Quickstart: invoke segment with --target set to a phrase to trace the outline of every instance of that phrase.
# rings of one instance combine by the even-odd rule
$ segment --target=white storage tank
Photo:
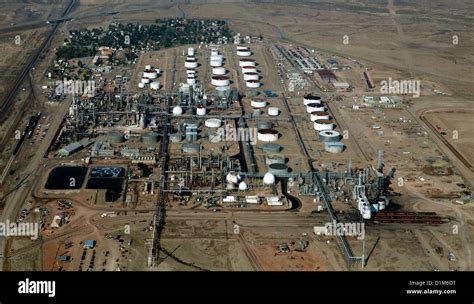
[[[150,84],[150,88],[153,90],[159,90],[160,88],[160,83],[158,82],[153,82]]]
[[[223,61],[218,59],[214,59],[216,60],[211,60],[210,62],[210,66],[213,67],[221,67],[223,65]]]
[[[325,109],[321,104],[315,103],[311,103],[306,105],[306,109],[307,113],[317,112],[321,112],[326,110]]]
[[[211,56],[215,56],[220,54],[219,53],[218,49],[213,48],[212,50],[211,48]]]
[[[333,130],[335,127],[335,123],[334,125],[333,120],[316,120],[314,123],[314,129],[317,131]]]
[[[240,191],[244,191],[248,190],[248,187],[246,183],[242,181],[243,182],[240,182],[238,187]]]
[[[306,105],[310,103],[321,103],[321,97],[309,94],[304,96],[304,105]]]
[[[322,120],[326,119],[326,120],[330,119],[330,116],[328,112],[322,111],[316,111],[311,113],[310,120],[314,122],[314,121],[318,120]]]
[[[211,80],[211,84],[215,86],[226,86],[230,85],[230,82],[229,77],[220,75],[214,75],[216,76],[212,76]]]
[[[260,81],[258,80],[250,80],[246,81],[246,87],[251,88],[259,88],[260,86]]]
[[[185,63],[185,67],[189,69],[194,69],[198,67],[198,63],[197,60],[193,59],[194,60],[186,60]]]
[[[183,110],[182,107],[178,106],[175,106],[172,111],[173,116],[179,116],[183,114]]]
[[[145,77],[141,79],[141,82],[145,84],[149,84],[150,83],[150,79]]]
[[[214,118],[210,118],[205,121],[205,126],[209,128],[219,128],[222,124],[223,123],[222,120]]]
[[[152,66],[150,65],[145,65],[145,70],[151,70],[152,68]]]
[[[268,110],[268,115],[271,116],[278,116],[280,113],[280,111],[278,107],[269,107]]]
[[[139,82],[141,83],[138,83],[138,87],[141,88],[145,88],[145,84],[143,82]]]
[[[240,59],[239,64],[240,67],[248,66],[252,66],[255,67],[256,65],[256,61],[253,59],[247,58],[243,58],[245,59]]]
[[[195,52],[194,48],[190,47],[189,46],[187,53],[188,56],[193,57],[195,56]]]
[[[187,79],[187,84],[190,85],[195,85],[196,83],[196,79],[192,76],[188,76]]]
[[[223,67],[214,67],[212,70],[212,74],[217,75],[225,75],[227,72],[225,68]]]
[[[206,108],[202,106],[198,106],[196,109],[196,115],[202,116],[206,115]]]
[[[245,81],[252,80],[259,80],[260,78],[259,74],[255,72],[248,72],[243,74],[243,78]]]
[[[242,73],[256,73],[258,72],[256,67],[254,66],[243,66],[242,69]]]
[[[237,50],[236,55],[237,53],[237,56],[243,57],[247,57],[252,55],[252,51],[251,53],[250,49],[243,49],[241,50]]]
[[[264,100],[251,100],[251,106],[254,108],[262,108],[266,106],[267,104],[268,103]]]
[[[277,130],[273,129],[262,129],[257,131],[257,140],[265,142],[270,142],[277,141],[279,137],[279,133]]]

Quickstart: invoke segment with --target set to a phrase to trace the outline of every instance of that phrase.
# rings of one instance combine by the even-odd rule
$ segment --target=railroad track
[[[437,225],[446,223],[447,219],[438,215],[434,212],[380,212],[372,217],[371,222],[375,224],[390,224],[394,223],[401,224],[426,224]]]

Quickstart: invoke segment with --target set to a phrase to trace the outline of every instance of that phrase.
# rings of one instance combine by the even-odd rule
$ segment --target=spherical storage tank
[[[183,108],[179,106],[175,106],[172,111],[173,116],[178,116],[183,114]]]
[[[318,103],[311,103],[306,105],[306,109],[307,113],[318,112],[325,111],[325,107]]]
[[[238,175],[232,172],[231,172],[226,175],[226,179],[227,183],[236,184],[237,184],[241,181],[241,177]]]
[[[272,173],[268,172],[264,175],[263,179],[263,183],[266,185],[271,185],[275,184],[275,177]]]
[[[327,130],[323,131],[320,131],[319,134],[319,139],[324,142],[336,142],[340,141],[340,133],[336,131],[332,130]]]
[[[154,145],[157,143],[159,135],[157,133],[153,132],[149,132],[142,135],[142,142],[145,144],[150,145]]]
[[[335,123],[334,125],[333,120],[316,120],[314,123],[314,128],[316,131],[333,130],[335,127]]]
[[[326,120],[330,119],[330,116],[328,112],[322,111],[314,111],[316,112],[311,112],[311,116],[310,117],[311,121],[322,120],[326,119]]]
[[[270,142],[278,140],[279,136],[279,132],[277,130],[273,129],[261,129],[263,130],[258,130],[257,135],[257,139],[264,142]]]
[[[259,80],[260,78],[259,74],[256,72],[248,72],[243,74],[243,78],[245,81],[252,80]]]
[[[249,188],[248,187],[246,183],[242,181],[243,182],[240,182],[238,187],[240,191],[245,191]]]
[[[112,132],[107,134],[107,138],[110,143],[120,143],[124,142],[124,134],[122,133],[116,132]]]
[[[215,86],[226,86],[230,85],[230,82],[229,77],[220,75],[215,75],[217,76],[212,76],[211,80],[211,84]]]
[[[260,87],[260,84],[259,80],[250,80],[246,81],[246,87],[251,88],[256,88]]]
[[[239,64],[240,67],[248,66],[253,67],[257,66],[256,65],[256,61],[253,59],[247,58],[243,58],[245,59],[240,59]]]
[[[225,75],[227,72],[225,68],[223,67],[214,67],[212,70],[212,74],[215,75]]]

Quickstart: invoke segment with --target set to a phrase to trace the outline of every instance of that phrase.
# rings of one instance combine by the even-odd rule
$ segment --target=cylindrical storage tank
[[[151,70],[152,68],[152,66],[150,65],[145,65],[145,70]]]
[[[147,145],[156,145],[157,141],[158,143],[158,139],[159,135],[156,133],[154,132],[150,132],[142,135],[142,142]]]
[[[190,47],[189,47],[187,51],[187,55],[192,57],[195,56],[195,52],[194,48]]]
[[[280,111],[278,107],[269,107],[268,110],[268,115],[271,116],[278,116],[280,113]]]
[[[150,84],[150,88],[154,90],[159,90],[160,88],[160,83],[158,82],[153,82]]]
[[[173,116],[179,116],[183,114],[183,108],[179,106],[175,106],[172,111]]]
[[[248,190],[248,187],[246,183],[242,181],[243,182],[240,182],[238,187],[240,191],[244,191]]]
[[[198,60],[196,58],[192,56],[189,56],[185,59],[188,60]]]
[[[343,143],[339,142],[325,142],[325,150],[326,152],[335,153],[341,153],[344,151],[345,147],[345,146]]]
[[[161,74],[161,70],[159,68],[155,68],[155,71],[158,75]]]
[[[322,111],[314,111],[316,112],[311,112],[310,120],[314,122],[314,121],[318,120],[322,120],[326,119],[326,120],[330,119],[330,116],[328,112]]]
[[[251,88],[259,88],[260,86],[260,81],[258,80],[250,80],[246,81],[246,87]]]
[[[186,72],[188,76],[191,75],[195,75],[196,73],[196,71],[192,69],[187,69]]]
[[[182,152],[185,153],[199,153],[201,149],[201,145],[197,143],[186,143],[182,145]]]
[[[384,199],[379,199],[378,202],[379,210],[384,210],[386,208],[386,204]]]
[[[177,133],[173,133],[169,135],[170,141],[173,143],[177,143],[181,142],[181,141],[183,137],[183,133],[179,132],[175,132]]]
[[[243,74],[243,78],[245,81],[252,80],[259,80],[260,78],[259,74],[256,72],[248,72]]]
[[[223,67],[214,67],[212,70],[212,74],[217,75],[225,75],[227,72],[225,68]]]
[[[253,59],[246,58],[244,59],[240,59],[239,64],[240,67],[248,66],[252,66],[255,67],[256,65],[256,61]]]
[[[157,74],[156,71],[152,70],[145,70],[143,74],[143,78],[155,79],[157,78]]]
[[[307,113],[318,112],[325,111],[325,107],[320,104],[316,103],[310,103],[306,105],[306,109]]]
[[[226,86],[230,85],[230,82],[229,77],[220,75],[215,75],[217,76],[212,76],[211,80],[211,84],[215,86]]]
[[[275,177],[272,173],[268,172],[266,173],[265,174],[263,178],[263,183],[266,185],[271,185],[275,184]]]
[[[336,142],[340,141],[341,137],[339,132],[332,130],[327,130],[323,131],[320,131],[319,134],[319,139],[324,142]]]
[[[236,48],[238,50],[248,50],[249,48],[247,46],[243,45],[237,45]]]
[[[211,56],[215,56],[220,54],[219,53],[218,49],[211,49]]]
[[[250,73],[256,73],[258,72],[256,67],[254,66],[243,66],[242,68],[242,72],[243,74]]]
[[[145,78],[145,77],[141,79],[141,82],[145,84],[149,84],[150,83],[150,79],[149,78]]]
[[[288,166],[284,164],[279,163],[275,163],[270,165],[269,166],[269,172],[273,174],[278,177],[279,176],[286,176],[288,173]]]
[[[218,59],[214,60],[211,60],[210,62],[210,66],[213,67],[221,67],[223,65],[223,61],[221,60],[217,60]]]
[[[194,77],[188,76],[187,80],[187,84],[190,85],[195,85],[196,83],[196,79]]]
[[[112,132],[107,134],[107,138],[110,143],[120,143],[124,142],[124,134],[122,133],[116,132]]]
[[[250,49],[243,49],[241,50],[237,50],[236,55],[237,53],[237,56],[243,57],[247,57],[252,55],[252,51],[251,53]]]
[[[193,59],[195,60],[186,60],[185,63],[185,67],[191,69],[193,69],[198,67],[198,63],[197,60]]]
[[[303,101],[304,101],[304,105],[306,105],[310,103],[321,103],[321,97],[313,95],[307,94],[309,95],[305,95]]]
[[[264,142],[270,142],[278,140],[279,136],[279,132],[277,130],[273,129],[262,129],[257,131],[257,139]]]
[[[270,155],[266,155],[265,160],[266,165],[276,164],[277,163],[281,164],[285,164],[285,157],[281,155],[277,154],[268,154]]]
[[[223,61],[224,57],[221,55],[211,55],[210,60],[210,61],[217,60]]]
[[[196,115],[202,116],[206,115],[206,108],[201,106],[198,106],[196,109]]]
[[[222,120],[214,118],[210,118],[205,121],[205,126],[209,128],[217,128],[221,126],[222,124]]]
[[[335,123],[334,125],[333,120],[316,120],[314,123],[314,129],[317,131],[333,130],[335,127]]]
[[[251,106],[254,108],[262,108],[266,106],[267,104],[267,102],[263,100],[251,100]]]
[[[138,82],[138,87],[141,88],[145,88],[145,84],[141,82],[139,84]]]
[[[268,153],[278,153],[284,148],[280,145],[275,143],[267,143],[260,146],[262,147],[262,151]]]
[[[261,130],[262,129],[272,129],[273,127],[273,122],[269,121],[259,120],[256,122],[257,129]]]

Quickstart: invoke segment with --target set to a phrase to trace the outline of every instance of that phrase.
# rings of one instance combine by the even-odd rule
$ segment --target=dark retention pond
[[[56,190],[75,189],[80,189],[83,185],[88,168],[87,167],[71,166],[60,166],[62,167],[57,167],[51,170],[45,185],[46,189]]]

